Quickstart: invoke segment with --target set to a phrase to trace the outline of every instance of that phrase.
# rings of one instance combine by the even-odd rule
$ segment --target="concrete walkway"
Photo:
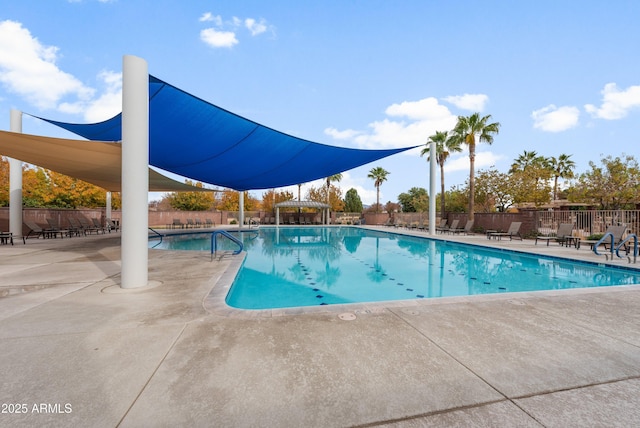
[[[149,279],[162,285],[134,292],[119,290],[119,235],[113,234],[67,239],[34,240],[0,248],[0,372],[2,380],[0,426],[157,427],[331,427],[364,426],[420,427],[436,426],[485,427],[640,427],[640,286],[411,301],[366,305],[341,305],[320,310],[242,311],[227,309],[220,301],[241,255],[212,262],[208,253],[150,250]],[[469,242],[588,259],[597,257],[588,251],[523,241],[489,241],[483,237],[446,237]]]

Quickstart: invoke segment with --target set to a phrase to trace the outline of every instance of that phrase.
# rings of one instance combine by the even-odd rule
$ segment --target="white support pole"
[[[429,149],[430,159],[430,179],[429,212],[429,235],[435,235],[436,231],[436,186],[436,149],[436,143],[431,140]]]
[[[276,226],[279,226],[279,221],[280,217],[279,214],[280,210],[279,212],[279,207],[276,207],[276,218],[275,222]]]
[[[149,130],[148,81],[148,66],[146,61],[135,56],[125,55],[123,59],[122,120],[122,193],[121,276],[121,288],[127,289],[148,286],[148,187]]]
[[[106,194],[106,214],[105,212],[107,224],[109,227],[112,216],[112,196],[111,192],[107,191]]]
[[[242,229],[244,222],[244,191],[239,191],[239,229]]]
[[[14,238],[22,236],[23,208],[22,191],[23,184],[22,165],[22,161],[8,157],[10,170],[9,217],[9,232],[12,233]],[[11,108],[10,115],[10,128],[11,132],[22,133],[22,112]]]

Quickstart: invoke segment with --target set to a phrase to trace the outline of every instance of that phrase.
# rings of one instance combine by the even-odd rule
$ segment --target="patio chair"
[[[205,226],[208,227],[214,227],[215,225],[215,224],[211,219],[207,218],[205,221]]]
[[[187,219],[186,222],[186,228],[195,228],[195,223],[193,219]]]
[[[49,226],[48,230],[49,236],[56,238],[58,234],[62,238],[66,235],[71,236],[69,229],[64,229],[60,227],[57,221],[51,218],[46,219]]]
[[[613,244],[615,249],[618,245],[622,242],[627,229],[626,223],[621,225],[613,226],[614,225],[609,226],[605,232],[605,235],[610,232],[613,236]],[[608,238],[603,241],[606,250],[610,250],[611,240],[612,239]],[[624,248],[626,254],[629,254],[630,250],[630,246],[625,243]]]
[[[29,230],[25,236],[24,234],[24,238],[27,239],[33,237],[37,239],[41,237],[45,238],[49,237],[47,235],[47,231],[34,222],[25,220],[23,223]]]
[[[86,232],[80,223],[80,222],[73,218],[69,218],[68,221],[70,226],[69,227],[69,233],[74,235],[79,236],[82,234],[86,235]]]
[[[114,220],[107,220],[109,234],[112,230],[118,231],[120,227],[119,224],[119,222],[117,222]]]
[[[464,228],[458,228],[450,230],[450,233],[463,233],[466,235],[474,234],[473,233],[472,229],[474,224],[474,220],[468,220],[465,225]]]
[[[496,239],[501,240],[502,237],[506,237],[508,236],[511,241],[514,237],[522,240],[522,237],[519,232],[522,222],[512,222],[507,232],[494,232],[490,233],[490,237]]]
[[[445,231],[450,233],[454,233],[454,231],[458,229],[459,219],[454,219],[451,224]]]
[[[183,229],[185,228],[185,224],[179,219],[178,218],[174,218],[172,223],[171,226],[172,229],[178,228]]]
[[[202,221],[198,218],[196,218],[195,221],[195,227],[197,228],[201,228],[203,226]]]
[[[91,220],[93,224],[97,229],[101,230],[104,235],[108,229],[106,226],[103,226],[100,220],[94,217],[92,217]]]
[[[85,232],[90,234],[94,231],[97,235],[100,232],[101,228],[96,227],[91,224],[87,219],[83,217],[79,217],[78,220],[80,223],[82,227]]]
[[[535,245],[537,245],[538,240],[545,240],[548,247],[550,241],[553,240],[557,241],[559,244],[569,246],[570,243],[573,237],[573,223],[560,223],[557,230],[554,235],[544,236],[536,236]]]
[[[438,232],[443,233],[449,229],[449,228],[447,225],[447,219],[441,219],[439,224],[437,225],[436,226],[436,233]]]
[[[14,235],[10,232],[6,232],[0,231],[0,244],[1,244],[5,245],[11,243],[9,244],[14,245],[13,236]],[[24,243],[24,239],[23,237],[23,241]]]

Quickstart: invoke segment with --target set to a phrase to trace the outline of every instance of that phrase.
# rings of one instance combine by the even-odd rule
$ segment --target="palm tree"
[[[342,177],[342,173],[338,173],[330,176],[326,178],[327,194],[327,204],[330,205],[330,190],[331,182],[337,182],[341,181]]]
[[[458,121],[454,129],[455,138],[468,146],[470,163],[469,190],[469,220],[474,220],[474,207],[475,191],[474,174],[475,176],[476,136],[478,142],[484,142],[491,145],[493,141],[493,134],[499,133],[500,123],[496,122],[492,123],[488,123],[491,118],[491,114],[481,117],[479,113],[475,113],[470,116],[458,116]]]
[[[513,163],[508,173],[512,174],[518,171],[523,171],[528,168],[533,166],[542,167],[540,168],[546,167],[547,159],[540,155],[538,155],[536,151],[527,152],[529,151],[524,150],[522,154],[518,156]]]
[[[572,155],[561,154],[558,158],[552,157],[549,160],[549,166],[553,171],[554,179],[553,196],[553,200],[557,199],[558,178],[573,178],[574,174],[573,170],[575,167],[575,162],[569,159]]]
[[[452,152],[461,152],[460,141],[454,136],[449,136],[448,132],[436,131],[436,134],[430,136],[425,146],[421,152],[421,156],[429,155],[430,151],[430,142],[436,142],[436,163],[440,166],[441,178],[441,218],[445,218],[445,191],[444,168],[444,164]],[[430,156],[428,156],[426,161],[430,161]],[[430,195],[431,198],[434,195]]]
[[[381,167],[373,167],[370,171],[367,177],[374,180],[374,184],[377,190],[376,212],[380,213],[379,212],[380,207],[379,198],[379,190],[380,186],[383,182],[387,180],[387,177],[390,173]]]

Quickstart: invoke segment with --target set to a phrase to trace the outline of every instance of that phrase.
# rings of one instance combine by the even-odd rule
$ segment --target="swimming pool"
[[[412,299],[418,299],[498,293],[640,284],[640,271],[549,257],[542,257],[514,251],[506,251],[478,246],[353,227],[335,227],[263,227],[258,230],[239,233],[248,254],[225,300],[229,306],[242,309],[266,309]],[[187,235],[165,238],[162,243],[150,240],[150,247],[170,249],[210,251],[210,232],[206,234]],[[218,248],[235,249],[227,239],[220,239]]]

